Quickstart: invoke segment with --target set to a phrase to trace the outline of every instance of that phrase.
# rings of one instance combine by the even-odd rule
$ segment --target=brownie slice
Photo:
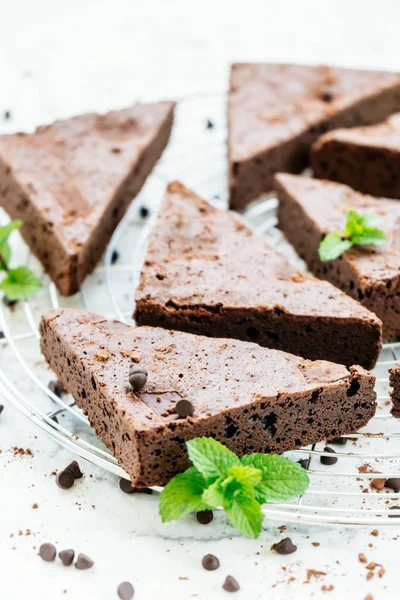
[[[0,136],[0,203],[12,218],[21,218],[24,222],[21,232],[28,245],[41,262],[63,296],[77,292],[81,283],[97,264],[116,226],[126,211],[132,199],[140,190],[145,180],[167,144],[173,120],[174,102],[161,102],[153,104],[138,104],[130,108],[102,115],[86,114],[40,127],[32,134],[20,133]]]
[[[311,162],[315,177],[332,180],[347,184],[359,191],[377,196],[382,196],[400,199],[400,112],[380,124],[348,129],[340,129],[327,133],[319,138],[312,147]]]
[[[280,228],[315,275],[328,280],[359,301],[383,321],[383,336],[387,338],[400,336],[400,203],[388,200],[378,199],[356,192],[347,186],[327,181],[317,180],[306,177],[283,174],[278,174],[275,180],[279,198],[278,220]],[[346,214],[349,209],[354,209],[361,214],[374,213],[380,217],[379,227],[386,233],[387,240],[384,245],[377,247],[353,247],[336,260],[325,262],[321,261],[318,254],[318,248],[321,241],[328,232],[344,232]]]
[[[280,171],[299,173],[308,165],[310,145],[323,133],[332,129],[373,124],[400,110],[400,74],[381,71],[372,71],[320,66],[306,66],[286,64],[233,64],[231,72],[228,100],[228,144],[230,203],[232,208],[240,209],[264,192],[272,190],[274,173]]]
[[[389,381],[392,388],[391,394],[392,404],[392,410],[391,412],[394,417],[400,418],[400,365],[398,365],[394,368],[389,370],[390,375],[389,376]]]
[[[75,309],[57,309],[43,315],[40,326],[42,352],[64,388],[70,391],[89,419],[97,434],[110,449],[131,478],[135,486],[163,485],[175,474],[189,466],[184,441],[199,436],[215,437],[240,455],[252,452],[281,452],[355,431],[368,422],[376,411],[375,376],[356,365],[350,368],[323,361],[313,362],[282,352],[262,348],[256,344],[226,339],[215,339],[156,328],[137,328],[93,314]],[[145,388],[135,394],[128,384],[128,373],[133,360],[149,371]],[[175,409],[176,401],[187,398],[195,409],[192,417],[178,418]]]
[[[324,359],[349,365],[360,364],[368,368],[375,364],[381,345],[381,323],[373,314],[331,285],[295,269],[288,261],[242,223],[235,214],[216,209],[175,181],[170,184],[156,225],[152,234],[136,295],[136,308],[135,317],[138,324],[158,326],[216,337],[227,337],[256,342],[263,346],[279,349],[313,359]]]

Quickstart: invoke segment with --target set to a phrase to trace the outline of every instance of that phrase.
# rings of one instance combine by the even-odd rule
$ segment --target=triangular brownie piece
[[[346,184],[361,192],[373,195],[400,199],[400,112],[377,125],[345,129],[338,129],[321,136],[312,147],[311,162],[315,177],[332,180]]]
[[[153,231],[136,296],[136,319],[138,324],[158,326],[216,337],[227,337],[256,342],[263,346],[279,349],[313,359],[325,359],[349,365],[354,364],[370,367],[375,363],[380,349],[381,323],[372,313],[331,285],[295,269],[288,261],[242,223],[235,214],[216,209],[175,181],[170,184],[156,225]]]
[[[153,104],[138,104],[130,108],[102,115],[87,114],[41,127],[31,134],[0,135],[0,203],[12,218],[20,218],[25,222],[20,232],[31,249],[39,259],[62,295],[70,295],[76,292],[86,275],[91,272],[100,258],[115,228],[161,154],[169,138],[173,118],[174,102],[162,102]]]
[[[354,191],[350,187],[332,182],[285,174],[280,174],[275,177],[279,200],[279,226],[298,253],[306,262],[311,271],[317,276],[328,280],[351,296],[358,300],[377,315],[383,321],[383,335],[388,338],[400,335],[400,204],[395,201],[374,198]],[[335,260],[321,263],[318,253],[319,244],[326,234],[333,232],[344,232],[346,214],[349,209],[355,209],[359,214],[374,213],[380,218],[379,227],[385,232],[387,239],[384,245],[371,247],[353,247]]]
[[[380,71],[372,71],[320,66],[281,64],[233,64],[231,73],[228,100],[228,144],[230,183],[230,202],[232,208],[240,209],[264,192],[272,190],[274,172],[281,171],[299,173],[308,165],[310,147],[320,134],[332,129],[377,123],[391,114],[400,110],[400,74]]]
[[[58,309],[43,315],[40,327],[42,352],[65,389],[72,393],[78,406],[88,415],[90,423],[129,475],[136,487],[165,484],[171,477],[188,466],[184,440],[202,436],[218,439],[240,455],[253,452],[280,452],[353,432],[368,422],[375,412],[374,376],[359,367],[347,367],[323,361],[312,362],[283,352],[263,348],[258,345],[229,339],[214,339],[156,328],[130,326],[76,309]],[[147,370],[148,376],[144,387],[135,393],[128,382],[131,365]],[[177,405],[180,400],[186,400],[192,414],[185,417]]]

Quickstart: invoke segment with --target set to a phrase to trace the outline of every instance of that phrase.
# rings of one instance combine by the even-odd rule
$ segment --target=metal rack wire
[[[221,208],[226,208],[225,99],[224,94],[209,94],[190,98],[179,103],[173,135],[170,145],[140,194],[116,230],[105,253],[104,261],[84,283],[79,293],[71,298],[60,298],[54,285],[43,276],[44,285],[39,295],[31,301],[19,304],[12,310],[0,304],[0,328],[6,337],[0,341],[0,393],[49,436],[78,455],[120,476],[127,476],[109,452],[95,436],[82,412],[77,408],[70,396],[58,397],[47,388],[51,376],[40,353],[38,323],[41,313],[48,309],[63,306],[81,307],[129,323],[131,319],[134,288],[137,282],[148,239],[167,180],[178,179]],[[347,446],[335,446],[337,463],[331,466],[322,465],[321,456],[333,456],[324,452],[325,442],[287,454],[294,459],[306,458],[311,485],[303,496],[291,502],[264,506],[264,512],[269,518],[281,521],[298,521],[314,523],[339,523],[361,525],[399,525],[400,510],[390,507],[400,505],[400,495],[388,490],[376,492],[370,485],[371,480],[378,478],[400,477],[400,421],[391,417],[388,387],[388,368],[400,362],[400,342],[385,343],[376,369],[378,404],[377,414],[363,430],[348,436]],[[275,227],[276,198],[267,198],[249,208],[242,217],[259,234],[301,266],[301,262]],[[40,266],[26,252],[26,248],[21,243],[16,250],[40,274]],[[143,203],[150,208],[151,216],[146,220],[141,219],[138,209]],[[113,265],[113,252],[118,251],[119,260]],[[209,120],[213,127],[206,126]]]

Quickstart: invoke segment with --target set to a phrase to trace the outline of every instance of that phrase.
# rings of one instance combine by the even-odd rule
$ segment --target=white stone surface
[[[375,599],[398,598],[398,539],[400,527],[381,529],[377,537],[369,535],[373,527],[355,528],[288,525],[281,535],[277,523],[266,523],[262,536],[255,542],[235,534],[221,515],[207,528],[196,524],[192,519],[164,526],[159,521],[156,496],[126,496],[119,491],[117,478],[80,460],[86,476],[67,492],[56,487],[52,473],[75,457],[53,443],[8,404],[0,418],[0,599],[8,600],[55,598],[108,600],[117,597],[116,588],[123,579],[133,582],[138,600],[150,600],[154,598],[211,600],[228,597],[221,587],[226,574],[232,574],[241,583],[241,591],[234,597],[251,600],[297,598],[363,599],[370,593]],[[396,0],[363,0],[324,2],[314,0],[229,2],[204,0],[200,2],[140,0],[71,0],[65,3],[46,0],[0,0],[0,128],[2,132],[31,128],[40,123],[82,111],[121,107],[138,98],[178,97],[201,90],[224,89],[230,60],[285,60],[399,69],[399,33],[400,3]],[[58,550],[71,547],[94,558],[96,567],[84,573],[58,563],[44,563],[35,553],[45,540],[54,543]],[[278,556],[270,551],[270,545],[289,534],[299,550],[291,556]],[[366,581],[366,568],[357,559],[360,552],[386,568],[385,576]],[[201,556],[210,552],[219,556],[222,568],[210,574],[201,568]],[[327,574],[307,583],[307,569],[322,571]],[[13,447],[32,449],[33,456],[14,456]],[[11,109],[13,118],[6,123],[1,117],[4,110]],[[322,592],[322,586],[334,586],[334,590]]]

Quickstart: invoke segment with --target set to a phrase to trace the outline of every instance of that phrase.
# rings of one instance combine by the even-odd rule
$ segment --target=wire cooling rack
[[[38,323],[43,311],[61,306],[79,307],[130,323],[133,310],[133,298],[149,235],[168,180],[178,179],[220,208],[226,208],[226,120],[225,94],[205,94],[186,99],[178,103],[174,129],[169,146],[127,214],[116,230],[105,253],[104,261],[84,283],[79,293],[70,298],[60,298],[55,287],[43,274],[43,288],[31,301],[17,304],[12,310],[0,303],[0,328],[5,336],[0,342],[0,395],[4,396],[49,436],[78,455],[122,477],[126,475],[109,452],[94,434],[82,412],[76,407],[71,396],[58,397],[49,390],[48,383],[53,377],[40,353]],[[400,477],[400,421],[391,417],[388,387],[388,369],[400,361],[400,342],[385,343],[376,367],[378,406],[376,415],[367,426],[357,433],[347,436],[347,445],[330,445],[336,450],[337,464],[330,466],[322,465],[321,460],[327,443],[323,442],[286,454],[295,460],[305,459],[311,483],[306,493],[294,501],[264,506],[264,512],[270,518],[283,521],[369,525],[400,525],[400,509],[392,509],[400,503],[400,496],[385,488],[378,493],[370,483],[374,480]],[[276,228],[276,198],[267,198],[248,208],[243,217],[250,226],[300,266],[304,266]],[[26,261],[38,274],[42,273],[40,266],[29,254],[21,240],[17,240],[14,250],[20,261]],[[149,216],[144,218],[143,206],[149,209]]]

